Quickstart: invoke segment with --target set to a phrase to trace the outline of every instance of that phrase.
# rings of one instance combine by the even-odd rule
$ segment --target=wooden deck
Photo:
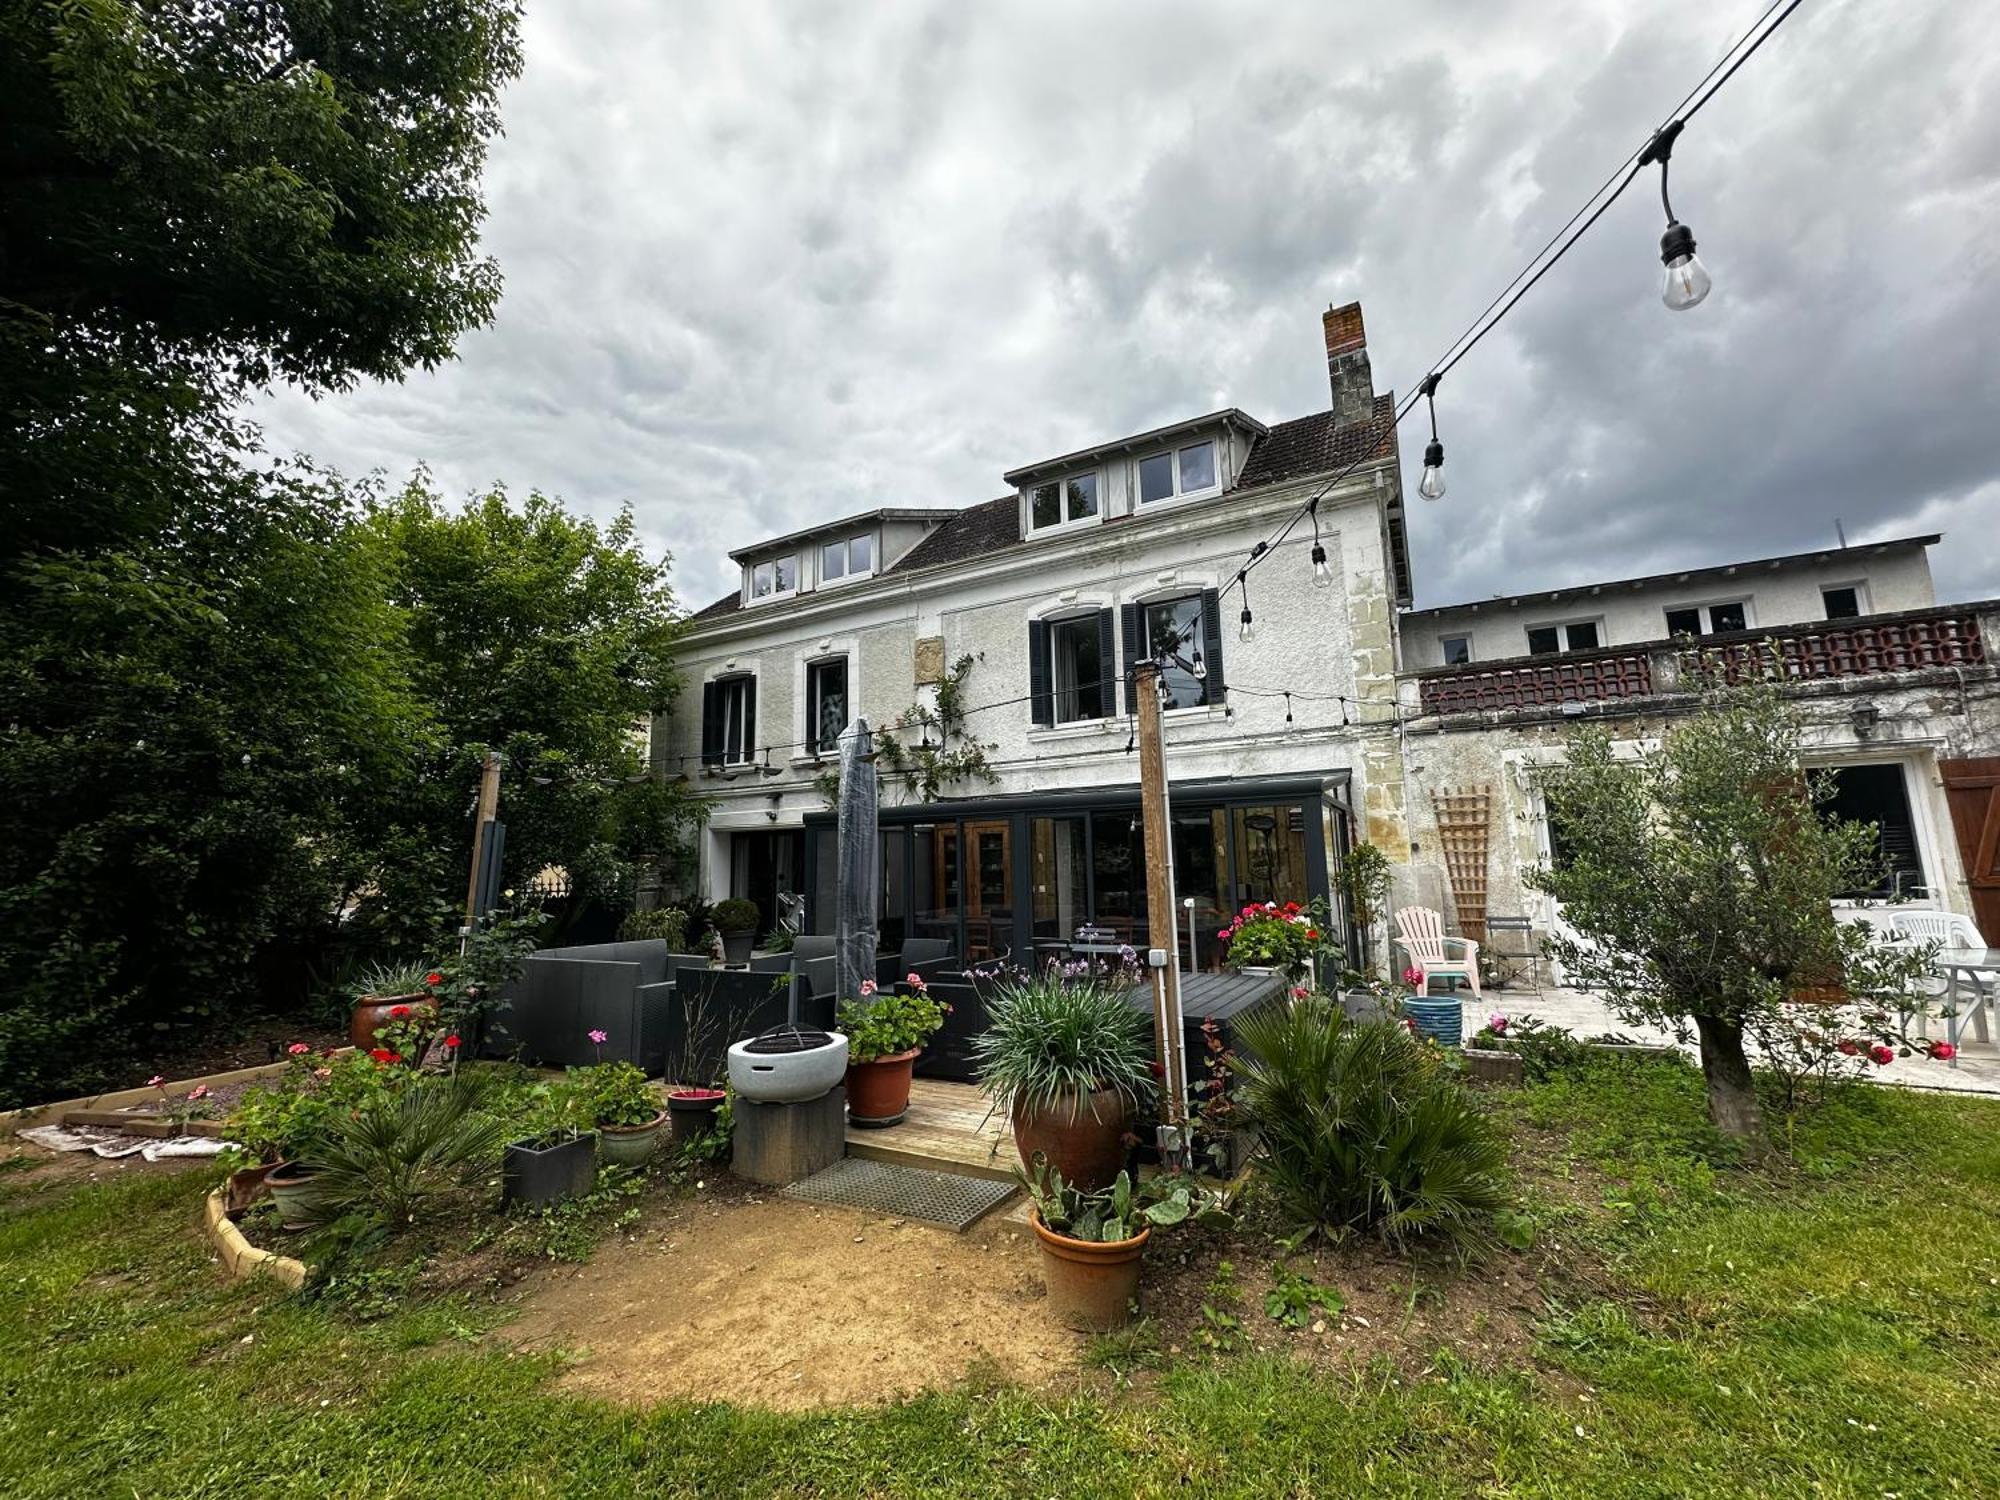
[[[913,1080],[910,1109],[901,1124],[884,1129],[847,1127],[848,1154],[903,1165],[1011,1181],[1018,1161],[1004,1115],[988,1116],[988,1101],[975,1085],[920,1078]]]

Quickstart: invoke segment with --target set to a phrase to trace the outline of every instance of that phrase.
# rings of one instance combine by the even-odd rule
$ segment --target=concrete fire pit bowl
[[[740,1097],[757,1102],[776,1103],[800,1102],[819,1098],[843,1080],[847,1066],[848,1040],[842,1033],[786,1025],[734,1044],[726,1050],[729,1080]]]

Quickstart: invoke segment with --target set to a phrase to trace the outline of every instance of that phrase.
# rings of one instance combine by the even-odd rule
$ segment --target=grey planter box
[[[1505,1050],[1468,1047],[1461,1048],[1461,1055],[1465,1062],[1469,1079],[1476,1082],[1518,1087],[1524,1083],[1524,1065],[1521,1055]]]
[[[588,1194],[594,1186],[597,1170],[596,1133],[592,1132],[548,1146],[538,1146],[526,1141],[510,1144],[503,1153],[503,1202],[539,1207]]]

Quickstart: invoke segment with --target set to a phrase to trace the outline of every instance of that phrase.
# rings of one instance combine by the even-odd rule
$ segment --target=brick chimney
[[[1367,420],[1372,414],[1374,393],[1361,306],[1357,301],[1338,307],[1330,307],[1323,317],[1324,334],[1335,426],[1345,426]]]

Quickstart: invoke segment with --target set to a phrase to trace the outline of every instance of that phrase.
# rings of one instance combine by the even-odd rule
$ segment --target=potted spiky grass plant
[[[1128,1126],[1154,1087],[1151,1013],[1132,1002],[1130,978],[1124,973],[1069,975],[1054,966],[1043,973],[1002,982],[989,1002],[989,1028],[972,1042],[977,1077],[995,1109],[1007,1111],[1022,1164],[1044,1159],[1070,1184],[1086,1192],[1109,1187],[1126,1163]]]

